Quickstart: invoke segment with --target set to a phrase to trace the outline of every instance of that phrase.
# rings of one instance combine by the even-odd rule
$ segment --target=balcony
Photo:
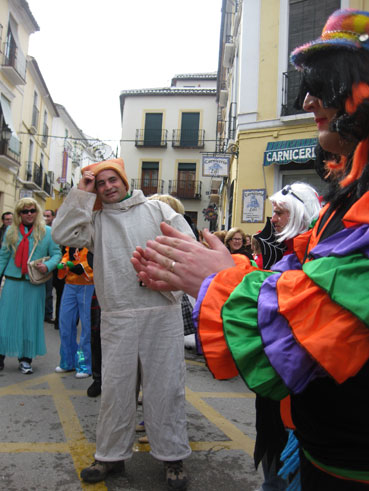
[[[173,130],[172,142],[172,146],[178,148],[190,148],[195,149],[200,148],[204,148],[205,130],[196,130],[184,129],[182,130]]]
[[[202,183],[201,181],[181,180],[169,180],[168,192],[169,194],[179,199],[194,199],[201,200],[201,193]]]
[[[32,190],[41,197],[45,199],[52,195],[52,188],[50,180],[44,172],[42,167],[38,164],[34,162],[27,162],[26,181],[20,180],[24,187]]]
[[[164,180],[152,179],[151,180],[147,179],[141,180],[143,179],[131,179],[131,190],[137,189],[142,191],[146,197],[158,193],[163,195],[164,185]]]
[[[20,166],[21,146],[21,142],[11,136],[12,140],[3,139],[5,138],[0,139],[0,167],[2,167],[12,171],[15,173],[17,172]],[[12,141],[18,145],[13,145]],[[16,152],[15,150],[16,146],[18,147]]]
[[[136,129],[135,147],[158,147],[163,148],[167,147],[167,137],[168,131],[160,129]]]
[[[10,82],[14,85],[26,85],[26,58],[22,52],[17,46],[14,41],[11,41],[4,43],[3,47],[1,67],[1,71]]]

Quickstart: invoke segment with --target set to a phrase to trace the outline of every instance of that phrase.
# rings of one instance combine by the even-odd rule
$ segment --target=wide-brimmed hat
[[[302,68],[306,57],[317,50],[328,49],[335,49],[342,48],[354,50],[364,49],[369,50],[369,12],[352,9],[342,9],[334,12],[328,19],[323,29],[322,34],[319,38],[296,48],[291,54],[290,59],[297,69]]]

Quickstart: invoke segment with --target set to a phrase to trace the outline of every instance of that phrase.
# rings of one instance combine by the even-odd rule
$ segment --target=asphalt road
[[[92,462],[95,445],[95,431],[100,399],[87,398],[86,391],[93,379],[76,379],[72,373],[56,374],[53,369],[59,364],[59,333],[49,324],[45,324],[48,354],[33,361],[34,374],[24,375],[18,371],[18,361],[14,358],[5,358],[5,368],[0,374],[0,491],[54,491],[101,490],[162,491],[166,490],[164,466],[149,455],[149,445],[136,443],[134,456],[126,464],[126,475],[122,477],[108,477],[105,482],[93,485],[80,482],[79,471]],[[259,488],[262,481],[260,472],[255,471],[252,456],[255,437],[255,421],[254,396],[246,387],[240,378],[224,381],[215,381],[207,369],[203,358],[186,349],[185,353],[187,366],[186,391],[189,438],[193,453],[184,463],[190,479],[188,491],[253,491]],[[138,422],[143,419],[139,407],[137,417]]]

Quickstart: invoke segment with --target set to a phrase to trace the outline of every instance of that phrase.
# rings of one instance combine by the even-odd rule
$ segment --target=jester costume
[[[369,380],[369,192],[357,200],[351,198],[335,209],[328,204],[324,207],[314,228],[294,239],[294,253],[286,256],[268,271],[257,270],[245,258],[239,259],[236,266],[209,277],[203,282],[194,311],[197,317],[202,345],[209,368],[216,378],[228,378],[240,374],[250,389],[262,396],[280,401],[290,394],[292,418],[304,457],[317,468],[336,477],[369,484],[369,427],[367,415]]]

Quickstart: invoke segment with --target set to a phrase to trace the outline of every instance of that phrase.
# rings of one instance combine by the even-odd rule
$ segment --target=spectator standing
[[[11,212],[4,212],[1,217],[2,221],[2,225],[0,228],[0,249],[1,247],[2,243],[7,227],[11,225],[13,221],[13,213]],[[2,283],[3,275],[0,275],[0,288]]]
[[[234,227],[227,232],[225,236],[224,243],[231,253],[232,254],[242,254],[252,260],[252,254],[246,248],[246,234],[240,228]]]
[[[93,272],[87,260],[88,252],[86,248],[79,249],[77,248],[67,247],[61,263],[58,266],[58,274],[59,278],[65,278],[65,283],[61,303],[59,319],[59,331],[61,343],[60,350],[60,364],[55,369],[56,373],[61,373],[76,370],[76,378],[85,378],[91,375],[91,302],[94,289],[93,278]],[[77,326],[80,319],[81,323],[81,332],[79,342],[77,342]]]
[[[50,256],[49,260],[44,263],[40,262],[37,267],[41,273],[46,273],[55,268],[61,257],[59,246],[53,242],[50,227],[46,226],[42,214],[42,210],[36,201],[31,198],[23,198],[16,203],[13,224],[7,229],[0,253],[0,273],[5,275],[5,281],[0,300],[0,370],[4,369],[4,361],[5,355],[18,357],[20,371],[25,374],[34,373],[31,364],[34,356],[46,354],[44,331],[45,288],[44,284],[34,285],[29,280],[27,262],[34,245],[36,246],[31,260],[36,260],[46,256]]]
[[[44,320],[48,323],[55,324],[55,319],[53,319],[53,294],[52,289],[53,291],[54,274],[57,275],[57,270],[55,270],[52,278],[45,282],[46,293],[45,310],[45,316]],[[55,216],[55,212],[50,209],[44,211],[43,215],[47,226],[52,227],[52,223]]]

